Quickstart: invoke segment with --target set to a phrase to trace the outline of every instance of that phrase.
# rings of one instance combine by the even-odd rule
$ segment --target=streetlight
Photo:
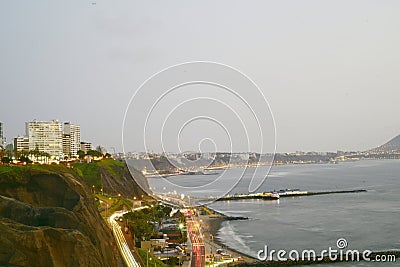
[[[214,265],[214,261],[213,246],[213,236],[214,235],[210,234],[211,242],[211,247],[210,245],[211,249],[212,263],[212,267]]]
[[[146,250],[146,266],[148,267],[148,250]]]

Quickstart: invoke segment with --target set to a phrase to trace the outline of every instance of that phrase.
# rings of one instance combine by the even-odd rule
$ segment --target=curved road
[[[125,262],[128,267],[140,267],[140,266],[135,259],[130,250],[128,246],[125,238],[122,232],[121,227],[115,220],[115,217],[120,216],[121,216],[126,213],[128,213],[128,211],[123,212],[119,211],[117,211],[109,217],[109,222],[112,228],[113,233],[118,246],[122,256]]]

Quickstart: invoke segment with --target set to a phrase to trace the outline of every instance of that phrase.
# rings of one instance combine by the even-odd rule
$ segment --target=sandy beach
[[[244,254],[225,245],[220,242],[216,237],[220,228],[222,223],[229,219],[222,215],[217,214],[215,215],[201,215],[198,217],[204,237],[204,241],[206,245],[206,253],[209,254],[213,253],[216,254],[215,251],[218,249],[222,249],[230,254],[235,258],[241,258],[241,262],[247,262],[251,263],[257,261],[256,259]]]

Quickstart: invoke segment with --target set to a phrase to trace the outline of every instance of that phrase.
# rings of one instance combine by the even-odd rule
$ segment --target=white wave
[[[222,241],[225,245],[249,255],[253,255],[254,253],[246,243],[246,242],[243,238],[246,236],[241,235],[237,232],[229,221],[227,221],[222,224],[222,229],[221,227],[217,234],[217,238]]]
[[[288,172],[272,172],[268,174],[268,177],[283,177],[288,175],[290,173]]]

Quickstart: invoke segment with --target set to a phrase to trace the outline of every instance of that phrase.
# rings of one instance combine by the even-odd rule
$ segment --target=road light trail
[[[190,211],[190,206],[182,199],[171,196],[155,195],[160,202],[186,209],[189,209],[185,213],[185,219],[192,248],[191,263],[191,267],[203,267],[206,265],[205,258],[205,245],[203,241],[202,234],[199,226],[194,219],[194,214]]]
[[[117,242],[118,247],[125,262],[128,267],[141,267],[137,262],[131,252],[128,246],[125,238],[122,232],[120,225],[115,221],[115,217],[120,216],[121,216],[129,211],[123,212],[116,212],[110,216],[109,220],[115,239]]]

